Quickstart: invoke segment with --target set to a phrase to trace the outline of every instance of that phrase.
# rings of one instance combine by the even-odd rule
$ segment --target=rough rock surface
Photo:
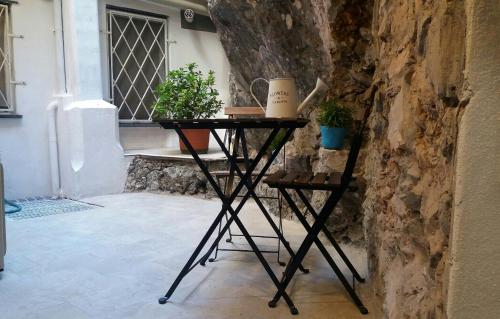
[[[204,175],[194,161],[163,159],[158,159],[136,156],[132,161],[128,169],[128,173],[125,190],[132,192],[138,191],[167,192],[192,195],[199,194],[204,194],[208,197],[213,197],[215,194]],[[219,170],[224,168],[226,162],[220,161],[211,161],[207,162],[209,170]]]
[[[343,205],[350,202],[354,206],[335,212],[332,223],[336,234],[354,241],[362,218],[374,286],[383,298],[384,312],[387,318],[444,318],[445,285],[442,278],[446,268],[453,188],[455,145],[461,112],[468,100],[466,85],[463,80],[465,27],[464,0],[432,1],[391,1],[385,0],[363,1],[319,0],[263,1],[241,0],[209,0],[209,8],[232,67],[231,88],[234,105],[254,104],[248,93],[249,83],[256,77],[272,78],[282,76],[295,76],[301,99],[314,85],[316,76],[322,76],[330,85],[329,94],[356,108],[369,104],[373,109],[369,124],[369,139],[356,174],[366,177],[366,189],[345,199]],[[305,129],[297,131],[287,149],[288,165],[319,171],[343,168],[345,153],[325,151],[319,148],[319,127],[313,120]],[[263,85],[257,93],[263,101],[267,88]],[[309,108],[304,115],[314,120],[314,108]],[[319,194],[311,194],[317,206],[322,202]],[[359,208],[362,201],[364,210]]]
[[[232,67],[232,74],[230,78],[231,92],[234,105],[256,105],[249,93],[249,86],[252,80],[259,77],[268,78],[290,76],[296,79],[299,99],[303,99],[314,87],[318,76],[331,86],[328,94],[339,98],[344,102],[356,108],[364,104],[365,97],[364,92],[370,87],[373,64],[366,52],[371,40],[370,30],[372,2],[359,0],[346,2],[322,0],[318,1],[288,1],[210,0],[209,9]],[[313,120],[305,129],[297,130],[292,141],[287,147],[287,167],[329,172],[334,169],[343,169],[347,153],[321,151],[319,143],[319,125]],[[348,194],[330,221],[330,229],[346,241],[361,243],[363,236],[361,229],[361,202],[364,180],[359,178],[361,192]],[[265,101],[268,86],[255,84],[256,94],[261,101]],[[312,195],[315,208],[321,208],[324,194],[316,192]],[[255,132],[249,141],[255,145],[262,141],[262,135]],[[316,114],[312,106],[304,111],[303,116],[314,119]],[[269,205],[272,211],[277,211],[276,201],[269,201]],[[360,170],[357,175],[363,176]]]
[[[467,102],[462,73],[465,59],[465,22],[463,1],[406,1],[393,4],[389,1],[378,1],[374,8],[373,34],[376,69],[373,81],[378,87],[370,125],[370,140],[364,169],[368,187],[364,204],[365,230],[371,270],[384,297],[384,310],[388,318],[445,318],[444,300],[446,286],[443,281],[447,260],[453,190],[455,148],[459,118],[463,107]]]

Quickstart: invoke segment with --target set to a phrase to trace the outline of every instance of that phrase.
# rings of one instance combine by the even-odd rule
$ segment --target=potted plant
[[[331,99],[332,100],[327,100],[320,105],[320,110],[317,119],[320,124],[322,142],[321,143],[324,148],[329,149],[341,149],[343,146],[344,138],[347,130],[352,123],[353,118],[352,113],[352,109],[339,103],[338,101]]]
[[[209,71],[207,76],[204,76],[195,63],[191,63],[183,67],[168,72],[166,80],[158,85],[156,89],[157,101],[153,106],[153,117],[156,122],[165,119],[199,119],[210,118],[217,114],[221,109],[222,103],[218,98],[219,92],[214,88],[215,82],[215,76],[213,71]],[[208,150],[209,138],[209,129],[181,129],[195,150],[199,153],[206,153]],[[182,153],[189,153],[183,142],[179,139],[180,149]]]

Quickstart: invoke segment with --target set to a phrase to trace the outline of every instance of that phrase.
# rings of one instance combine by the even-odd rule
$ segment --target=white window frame
[[[154,75],[158,74],[162,80],[165,78],[169,70],[170,55],[168,41],[169,33],[168,16],[163,14],[159,15],[145,11],[132,8],[126,8],[116,7],[113,5],[104,5],[105,25],[107,37],[106,44],[107,65],[105,77],[107,85],[109,97],[109,101],[117,107],[119,112],[122,107],[129,107],[126,102],[121,105],[116,105],[115,103],[114,90],[114,79],[112,57],[113,51],[112,36],[111,32],[112,14],[116,14],[129,17],[137,17],[148,21],[161,22],[163,25],[163,36],[161,39],[157,38],[154,39],[153,43],[158,43],[164,55],[163,59],[160,65],[155,65],[156,70]],[[119,119],[120,123],[152,123],[152,113],[148,111],[149,119],[146,120],[142,119],[138,120],[134,118],[137,112],[130,112],[134,114],[131,119]],[[145,95],[140,98],[139,106],[135,109],[142,107],[147,107],[143,102]],[[122,95],[125,101],[127,95],[125,91]],[[150,86],[148,88],[154,92],[154,87]],[[163,64],[164,68],[160,68],[161,64]],[[138,96],[140,94],[136,91],[135,92]],[[143,42],[138,39],[139,43]],[[159,37],[159,33],[155,36]],[[132,76],[129,80],[133,80]]]
[[[12,45],[11,22],[11,16],[10,5],[4,3],[0,3],[0,15],[5,14],[4,42],[4,43],[0,45],[0,69],[5,67],[5,93],[1,87],[0,89],[0,93],[7,103],[7,108],[0,108],[0,113],[15,113],[15,98],[13,85],[12,68],[13,63],[12,52]]]

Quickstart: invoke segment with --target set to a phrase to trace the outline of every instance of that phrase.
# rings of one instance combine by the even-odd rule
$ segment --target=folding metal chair
[[[368,107],[363,118],[353,137],[347,162],[343,173],[335,172],[329,174],[325,173],[320,173],[289,171],[279,171],[271,175],[263,181],[271,187],[278,189],[308,233],[295,256],[291,258],[282,277],[278,291],[274,297],[269,303],[269,307],[274,307],[291,281],[298,267],[314,242],[347,291],[362,314],[367,314],[368,310],[355,292],[355,281],[364,282],[364,280],[359,274],[346,255],[325,226],[326,222],[344,193],[350,189],[350,184],[353,179],[352,175],[354,170],[362,142],[363,130],[370,112]],[[352,287],[335,262],[318,237],[322,231],[353,275],[353,282]],[[302,190],[327,190],[330,194],[320,212],[316,212]],[[315,219],[311,227],[289,193],[288,189],[294,190],[307,209]],[[293,314],[298,314],[297,309],[291,309]]]

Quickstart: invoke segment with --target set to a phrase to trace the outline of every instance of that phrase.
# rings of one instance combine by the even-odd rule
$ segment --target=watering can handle
[[[266,111],[266,110],[254,94],[252,90],[254,83],[259,80],[263,80],[264,81],[269,85],[269,81],[263,78],[257,78],[253,80],[250,85],[250,93],[251,95],[261,108],[265,113]]]

